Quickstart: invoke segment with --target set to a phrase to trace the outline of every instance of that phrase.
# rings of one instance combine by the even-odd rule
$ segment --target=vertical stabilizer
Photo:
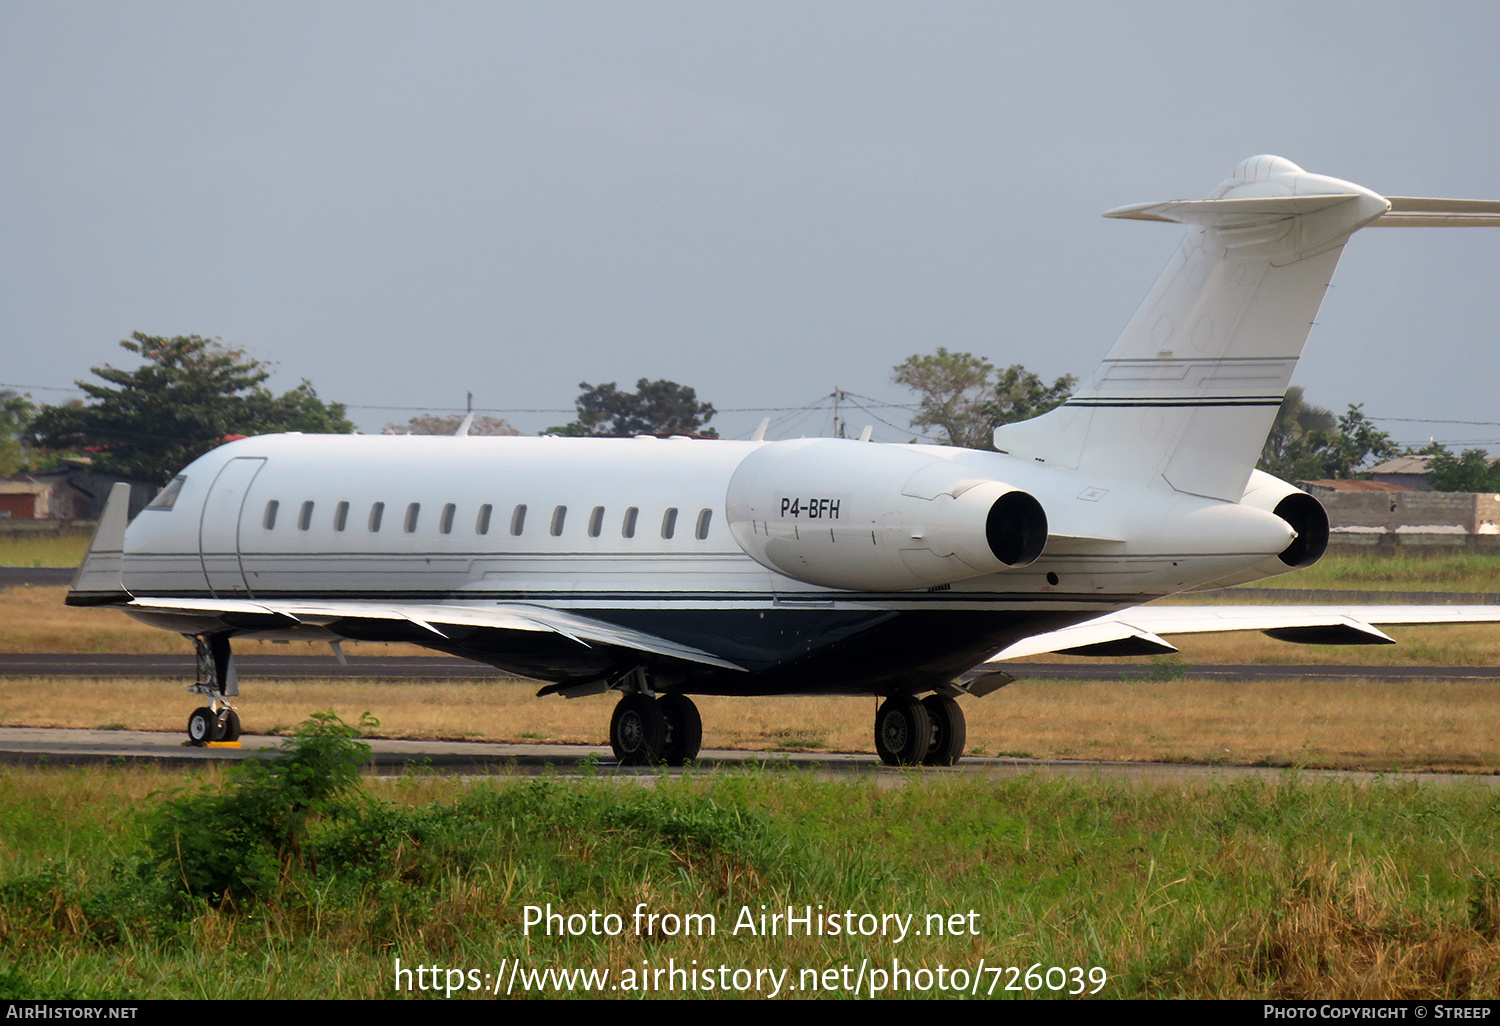
[[[104,510],[89,549],[73,581],[66,599],[68,605],[98,605],[129,601],[130,595],[123,587],[121,575],[125,537],[129,519],[130,484],[118,481],[112,487]]]
[[[1111,211],[1105,216],[1188,224],[1187,237],[1099,368],[1067,403],[1039,419],[997,428],[994,441],[1001,451],[1096,473],[1101,477],[1166,486],[1182,492],[1234,501],[1240,498],[1269,431],[1345,243],[1353,232],[1383,216],[1391,207],[1385,198],[1354,184],[1308,173],[1282,157],[1262,156],[1246,159],[1208,199],[1139,205]]]

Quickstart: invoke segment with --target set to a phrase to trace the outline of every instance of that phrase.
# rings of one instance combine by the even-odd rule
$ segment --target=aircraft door
[[[200,524],[199,548],[207,586],[215,597],[225,598],[244,597],[249,594],[239,555],[239,526],[243,504],[255,477],[264,468],[265,458],[241,458],[230,460],[215,478],[204,504]]]

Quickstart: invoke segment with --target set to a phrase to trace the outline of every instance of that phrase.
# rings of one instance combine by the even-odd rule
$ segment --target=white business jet
[[[618,439],[268,435],[231,442],[194,461],[127,527],[126,486],[117,486],[67,600],[72,605],[109,605],[195,641],[206,705],[191,714],[187,733],[195,744],[239,735],[232,638],[352,640],[412,642],[549,683],[539,693],[572,697],[618,690],[609,739],[620,762],[680,764],[698,755],[702,726],[690,695],[840,694],[884,695],[873,733],[886,763],[952,765],[965,750],[961,695],[981,696],[1012,680],[998,661],[1041,651],[1108,655],[1173,650],[1163,633],[1248,628],[1303,642],[1389,643],[1378,624],[1500,619],[1500,608],[1136,609],[1163,595],[1260,579],[1314,563],[1328,543],[1328,517],[1312,496],[1253,469],[1346,240],[1363,226],[1500,225],[1500,202],[1388,198],[1268,155],[1244,160],[1209,198],[1118,208],[1105,216],[1185,223],[1187,237],[1103,363],[1071,400],[1043,417],[995,430],[997,452],[824,438],[750,442],[645,437]]]

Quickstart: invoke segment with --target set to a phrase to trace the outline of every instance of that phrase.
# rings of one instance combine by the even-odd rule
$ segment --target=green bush
[[[357,816],[364,801],[354,791],[360,767],[369,760],[369,746],[355,740],[361,732],[330,712],[313,715],[282,745],[283,754],[272,760],[248,760],[233,767],[229,784],[220,791],[203,790],[167,800],[147,816],[148,867],[157,879],[180,897],[218,902],[228,897],[264,896],[275,891],[282,877],[301,860],[311,824],[321,819]],[[366,729],[377,724],[366,714],[359,726]]]

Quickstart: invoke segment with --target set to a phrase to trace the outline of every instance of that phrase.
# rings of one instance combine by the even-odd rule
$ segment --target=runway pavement
[[[437,740],[366,739],[372,749],[371,772],[382,777],[416,771],[491,776],[555,774],[648,780],[688,773],[765,768],[806,772],[826,779],[846,779],[853,774],[873,775],[880,783],[892,785],[973,776],[1000,778],[1027,774],[1116,779],[1142,784],[1211,783],[1253,778],[1279,780],[1292,773],[1309,780],[1347,780],[1362,783],[1420,782],[1436,785],[1500,788],[1500,776],[1430,773],[1384,773],[1263,767],[966,757],[956,768],[894,768],[883,766],[875,755],[840,753],[772,753],[706,749],[690,770],[617,766],[607,746],[508,744]],[[275,755],[283,739],[245,734],[238,749],[190,747],[181,733],[0,727],[0,762],[46,767],[145,764],[183,768]]]

